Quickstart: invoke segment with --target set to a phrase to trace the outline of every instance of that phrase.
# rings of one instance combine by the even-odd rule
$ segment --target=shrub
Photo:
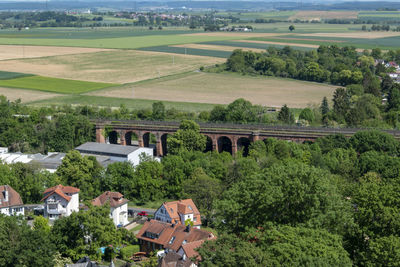
[[[120,250],[120,255],[123,260],[129,260],[132,255],[140,251],[140,249],[139,245],[130,245],[125,247]]]

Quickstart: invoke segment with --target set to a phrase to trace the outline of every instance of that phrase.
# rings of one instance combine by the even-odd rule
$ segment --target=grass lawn
[[[162,200],[150,201],[143,203],[138,203],[134,201],[130,201],[128,204],[129,207],[142,208],[154,209],[158,209],[161,205],[162,203],[166,202],[175,201],[175,199],[164,199]]]
[[[91,91],[108,87],[114,86],[117,84],[100,83],[71,80],[62,79],[46,77],[38,76],[28,76],[30,77],[25,77],[6,80],[0,80],[0,86],[4,87],[13,88],[20,88],[36,90],[51,92],[59,93],[72,94],[77,94]]]
[[[138,224],[138,225],[131,229],[129,230],[132,232],[139,231],[143,226],[143,224]]]
[[[27,104],[37,106],[67,105],[87,105],[99,107],[120,107],[121,104],[125,105],[128,108],[133,110],[142,109],[152,109],[152,104],[158,100],[136,99],[123,98],[111,97],[93,96],[85,95],[68,95],[66,96],[59,96],[42,100],[37,101],[27,102]],[[212,104],[196,103],[183,102],[163,101],[166,109],[176,108],[174,109],[181,111],[194,112],[209,111],[216,105]]]

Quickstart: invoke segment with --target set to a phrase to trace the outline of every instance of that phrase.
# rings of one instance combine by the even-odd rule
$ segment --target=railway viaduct
[[[290,126],[243,125],[239,124],[222,124],[200,123],[200,132],[207,137],[207,146],[206,151],[216,151],[220,152],[225,151],[234,154],[242,148],[246,154],[251,142],[272,137],[279,139],[288,140],[296,142],[313,141],[320,137],[339,133],[344,135],[349,138],[358,131],[366,129],[334,128],[321,128]],[[119,121],[95,120],[96,130],[96,142],[103,143],[108,143],[124,145],[131,145],[136,144],[142,147],[155,147],[155,155],[160,156],[167,154],[167,139],[168,135],[175,133],[179,127],[179,122],[130,121]],[[400,139],[400,131],[386,131],[397,139]],[[107,131],[107,137],[104,136]]]

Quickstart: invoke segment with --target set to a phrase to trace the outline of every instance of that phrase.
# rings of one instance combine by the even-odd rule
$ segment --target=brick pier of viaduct
[[[207,137],[207,151],[214,150],[219,152],[226,151],[234,154],[241,149],[247,150],[250,143],[259,140],[263,140],[270,137],[297,142],[312,141],[320,137],[339,133],[349,137],[361,129],[337,128],[322,128],[287,126],[244,125],[236,124],[220,124],[200,123],[200,132]],[[155,146],[156,156],[164,156],[167,152],[167,136],[176,132],[179,127],[179,122],[128,121],[113,121],[101,120],[95,121],[96,129],[96,142],[103,143],[109,142],[113,144],[128,145],[133,145],[135,140],[140,147],[146,147]],[[384,131],[394,136],[396,139],[400,139],[400,131]],[[107,138],[104,135],[106,129],[109,134]]]

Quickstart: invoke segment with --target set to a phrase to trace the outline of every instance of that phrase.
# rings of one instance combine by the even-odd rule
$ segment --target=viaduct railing
[[[347,137],[350,137],[359,131],[368,129],[362,128],[340,128],[318,127],[286,126],[272,126],[256,124],[243,124],[199,123],[201,133],[207,136],[208,140],[207,146],[207,150],[227,151],[233,154],[239,149],[248,149],[248,145],[252,142],[265,139],[271,137],[298,142],[311,141],[324,136],[335,134],[342,134]],[[147,147],[151,146],[151,136],[155,141],[156,155],[161,156],[167,153],[166,141],[168,134],[173,134],[179,127],[180,122],[160,121],[150,121],[96,120],[94,122],[96,126],[96,141],[102,143],[109,142],[124,145],[131,145],[133,139],[137,139],[138,145],[142,147]],[[394,130],[382,130],[392,135],[397,139],[400,139],[400,131]],[[106,127],[110,132],[107,138],[104,135]]]

